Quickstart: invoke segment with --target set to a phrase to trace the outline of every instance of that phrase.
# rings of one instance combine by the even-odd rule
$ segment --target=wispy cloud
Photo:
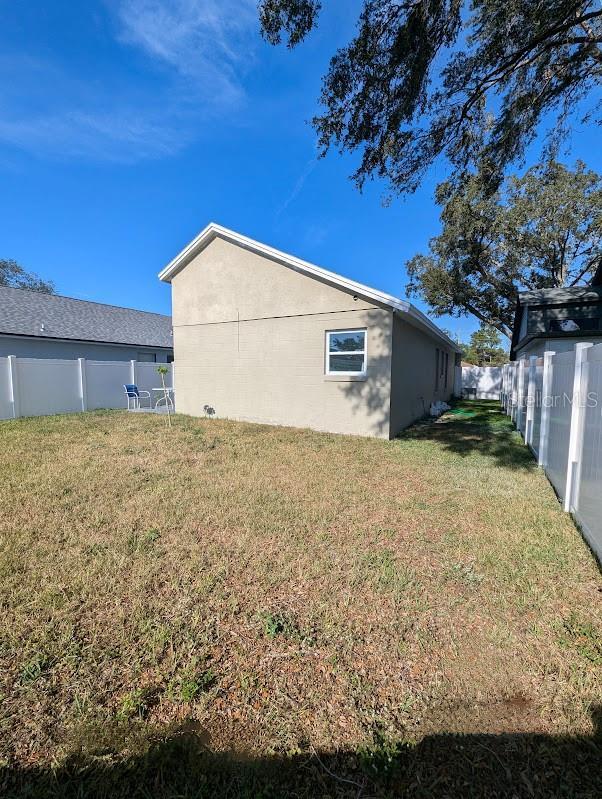
[[[295,183],[292,190],[281,206],[276,210],[276,217],[280,216],[297,197],[302,190],[307,179],[315,169],[318,161],[317,157],[314,157],[307,162],[304,169]]]
[[[132,162],[173,153],[186,144],[186,130],[148,100],[137,95],[135,101],[127,91],[119,98],[111,96],[110,87],[100,85],[68,72],[51,62],[16,56],[4,56],[0,60],[0,72],[4,78],[0,86],[0,141],[42,157],[48,155],[62,159],[81,158],[105,161]]]
[[[143,117],[127,109],[107,113],[76,111],[66,111],[61,113],[0,119],[0,140],[41,155],[50,154],[65,159],[74,157],[126,163],[173,153],[185,143],[180,132]]]
[[[253,40],[257,33],[257,14],[255,0],[119,0],[115,9],[121,26],[120,37],[123,41],[141,48],[150,56],[175,70],[182,76],[190,81],[196,93],[200,93],[217,104],[229,103],[240,99],[243,95],[241,79],[247,68],[253,52]]]
[[[47,54],[38,60],[18,53],[0,55],[0,141],[36,154],[107,161],[131,162],[173,154],[195,138],[208,120],[239,111],[244,100],[243,79],[253,59],[254,46],[258,39],[255,0],[105,0],[112,27],[115,56],[110,73],[102,68],[92,68],[84,76],[75,66],[72,70],[59,53],[55,60]],[[146,67],[131,69],[134,49],[148,58]]]

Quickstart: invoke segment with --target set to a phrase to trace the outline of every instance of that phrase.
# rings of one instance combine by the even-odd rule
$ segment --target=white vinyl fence
[[[556,491],[566,511],[572,513],[597,557],[602,562],[602,344],[578,343],[573,351],[558,353],[547,352],[543,357],[534,356],[503,366],[501,401],[506,413],[512,417]]]
[[[159,364],[133,361],[96,361],[83,359],[69,360],[20,358],[9,356],[0,358],[0,419],[78,412],[103,408],[127,408],[127,402],[122,385],[133,383],[141,390],[150,391],[161,386],[161,378],[157,371]],[[166,386],[172,386],[172,364],[166,364],[168,372],[165,376]],[[158,398],[155,392],[153,402]]]
[[[481,367],[475,366],[462,366],[462,396],[475,399],[492,399],[499,400],[501,395],[503,375],[503,367]]]

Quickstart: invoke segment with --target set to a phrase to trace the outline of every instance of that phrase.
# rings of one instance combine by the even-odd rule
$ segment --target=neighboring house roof
[[[325,269],[247,237],[215,223],[209,223],[158,275],[162,281],[168,282],[217,237],[219,237],[294,270],[355,295],[389,308],[405,317],[407,321],[439,338],[455,351],[460,353],[460,348],[424,314],[409,302],[395,297]]]
[[[568,306],[577,304],[602,302],[602,287],[590,285],[532,290],[519,293],[516,306],[511,345],[511,361],[515,358],[517,350],[523,348],[534,338],[558,336],[558,332],[551,334],[542,332],[534,334],[528,334],[520,337],[523,318],[526,308],[530,307],[553,306]],[[577,331],[573,334],[567,333],[560,334],[569,337],[576,337],[583,336],[583,331]],[[596,331],[588,331],[588,337],[596,336],[602,334]]]
[[[587,302],[596,302],[602,300],[602,287],[582,286],[574,286],[574,287],[542,289],[540,290],[533,290],[519,293],[518,298],[519,305],[524,306],[564,304]]]
[[[0,286],[0,334],[6,334],[42,338],[123,344],[173,349],[171,317],[165,315],[21,289]]]

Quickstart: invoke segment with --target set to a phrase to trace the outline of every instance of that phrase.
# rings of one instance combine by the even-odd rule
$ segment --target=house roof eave
[[[168,282],[218,236],[241,247],[268,258],[301,273],[385,307],[406,317],[415,326],[421,327],[429,333],[441,339],[455,351],[459,352],[460,348],[424,314],[409,302],[340,275],[238,233],[215,223],[210,223],[157,275],[161,281]]]

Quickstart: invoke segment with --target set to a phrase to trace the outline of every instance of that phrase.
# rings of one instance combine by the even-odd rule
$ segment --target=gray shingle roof
[[[93,341],[167,348],[173,348],[171,317],[165,315],[25,290],[0,286],[0,334],[8,334],[87,341]]]
[[[519,294],[519,301],[520,305],[543,305],[563,303],[594,302],[602,299],[602,288],[589,286],[574,286],[576,287],[556,288],[526,291]]]

